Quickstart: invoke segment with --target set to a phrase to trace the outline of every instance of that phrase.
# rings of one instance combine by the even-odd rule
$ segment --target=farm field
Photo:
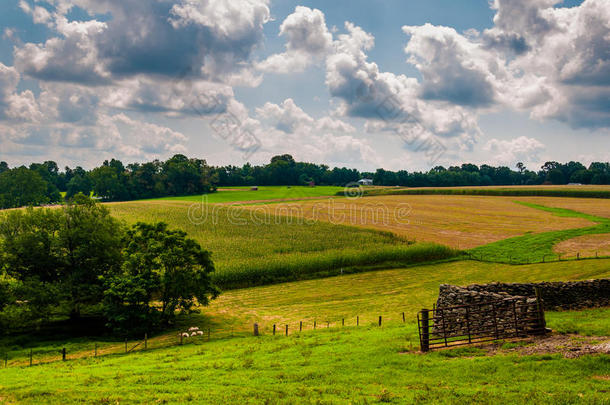
[[[385,196],[335,200],[329,199],[322,201],[303,201],[277,204],[265,210],[272,212],[283,210],[294,214],[338,224],[359,226],[393,232],[406,238],[443,244],[454,248],[465,249],[483,245],[500,240],[529,233],[537,233],[591,226],[595,223],[583,218],[560,217],[550,213],[515,203],[515,197],[414,195],[412,196]],[[253,210],[263,210],[259,207],[249,207]],[[607,204],[606,200],[597,200],[603,204]]]
[[[474,186],[452,187],[387,187],[384,189],[370,189],[365,191],[366,195],[372,196],[391,195],[477,195],[500,196],[537,196],[560,197],[595,198],[601,198],[606,199],[610,198],[610,187],[607,185],[530,185],[526,186]]]
[[[585,257],[591,257],[596,255],[603,256],[610,256],[610,234],[595,234],[591,235],[586,235],[577,237],[560,242],[553,247],[554,252],[563,256],[561,257],[574,257],[578,254]]]
[[[192,203],[180,201],[152,201],[108,204],[112,214],[128,223],[165,221],[174,229],[181,229],[212,253],[217,270],[214,274],[215,281],[223,288],[229,288],[337,274],[341,271],[352,271],[354,267],[386,264],[387,267],[397,267],[424,261],[445,259],[456,255],[451,249],[436,245],[414,244],[405,237],[386,232],[320,222],[304,222],[288,216],[277,215],[258,217],[251,216],[252,211],[238,208],[204,204],[192,206]]]
[[[434,299],[440,282],[465,283],[497,280],[502,281],[568,280],[610,276],[610,259],[516,266],[471,262],[460,262],[336,277],[227,292],[204,313],[218,320],[239,313],[243,322],[254,319],[291,325],[290,336],[271,336],[267,327],[260,338],[247,336],[122,355],[73,360],[32,367],[12,367],[0,370],[0,396],[5,403],[175,403],[196,402],[219,403],[373,403],[452,403],[459,402],[496,403],[545,403],[554,402],[603,404],[607,397],[610,355],[597,355],[568,359],[559,354],[522,354],[510,350],[520,344],[504,343],[493,356],[484,348],[470,347],[430,353],[424,356],[417,352],[417,333],[413,322],[414,312]],[[556,331],[601,336],[609,330],[609,309],[547,313],[548,325]],[[296,321],[316,313],[320,330],[294,333]],[[402,324],[399,310],[408,311],[407,324]],[[373,324],[382,313],[385,321],[381,328]],[[337,324],[339,315],[348,319],[344,328]],[[360,327],[355,327],[353,317],[361,315]],[[597,337],[592,342],[606,342],[608,337]],[[324,320],[336,320],[328,330]],[[584,338],[565,336],[567,340],[579,341]],[[191,323],[198,321],[196,316],[187,321]]]
[[[203,195],[189,196],[167,197],[156,199],[150,201],[157,201],[161,200],[170,201],[182,201],[216,203],[225,203],[253,201],[278,200],[294,200],[330,196],[343,191],[343,187],[327,186],[318,186],[314,187],[302,186],[260,186],[257,191],[253,191],[248,187],[235,187],[220,189],[217,192]]]

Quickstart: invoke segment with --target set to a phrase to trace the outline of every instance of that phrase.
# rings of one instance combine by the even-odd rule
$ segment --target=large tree
[[[151,325],[159,318],[164,323],[171,323],[177,311],[190,311],[195,304],[207,305],[210,299],[216,297],[220,291],[212,284],[210,275],[215,270],[209,252],[204,250],[197,242],[186,237],[186,233],[176,230],[169,230],[166,223],[154,224],[137,223],[127,232],[124,264],[120,275],[108,278],[105,303],[106,314],[115,328],[139,320],[141,324]],[[155,306],[155,302],[159,302],[159,307]]]

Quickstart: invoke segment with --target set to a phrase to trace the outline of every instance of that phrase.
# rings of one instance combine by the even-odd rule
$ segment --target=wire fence
[[[471,260],[490,263],[519,264],[529,264],[548,263],[568,261],[606,259],[610,258],[610,255],[603,253],[596,252],[588,256],[579,252],[567,254],[550,254],[539,256],[528,257],[516,256],[500,256],[489,253],[470,252],[466,252],[466,256]]]
[[[398,314],[360,317],[338,318],[331,320],[311,320],[305,321],[261,324],[257,323],[228,328],[217,327],[202,328],[192,327],[182,332],[174,332],[150,338],[146,334],[140,339],[125,340],[121,342],[108,342],[92,341],[86,345],[79,344],[77,348],[70,349],[70,343],[66,347],[36,348],[0,352],[2,367],[25,367],[65,361],[93,358],[114,355],[128,355],[158,349],[184,345],[201,345],[211,341],[216,341],[251,336],[279,336],[289,337],[306,332],[321,331],[333,328],[350,327],[381,327],[390,323],[395,325],[401,323],[405,323],[413,317],[402,312]]]

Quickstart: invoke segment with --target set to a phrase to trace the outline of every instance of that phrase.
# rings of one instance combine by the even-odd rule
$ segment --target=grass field
[[[164,197],[156,200],[201,202],[204,201],[208,203],[223,203],[274,200],[283,200],[304,199],[317,197],[332,196],[343,191],[343,187],[327,186],[318,186],[314,187],[300,186],[260,186],[257,191],[252,191],[250,187],[235,187],[220,189],[217,192],[203,195],[170,197]]]
[[[458,262],[313,280],[227,292],[206,311],[213,319],[229,322],[231,318],[248,324],[255,319],[264,325],[262,338],[244,337],[122,355],[73,360],[32,367],[0,369],[0,397],[4,403],[184,403],[188,402],[293,404],[298,403],[507,403],[607,403],[610,356],[602,355],[568,359],[556,354],[523,355],[508,352],[487,357],[485,350],[470,347],[421,355],[417,353],[417,333],[413,321],[415,311],[431,303],[441,282],[463,284],[496,280],[502,281],[568,280],[610,276],[610,260],[515,266],[470,262]],[[547,312],[548,325],[557,331],[599,336],[610,330],[610,309],[599,309],[579,312]],[[273,323],[290,323],[290,337],[270,336],[267,326]],[[297,321],[317,319],[320,330],[295,333]],[[407,324],[402,324],[399,313],[404,310],[408,313]],[[384,327],[372,326],[383,313]],[[355,315],[361,316],[360,327],[353,326]],[[348,319],[344,328],[337,321],[342,317]],[[325,320],[336,321],[326,330]]]
[[[206,249],[211,251],[217,270],[214,275],[215,281],[223,288],[231,288],[265,284],[276,282],[324,276],[357,271],[374,266],[397,267],[425,261],[446,259],[455,255],[452,250],[438,245],[413,244],[406,238],[391,233],[320,222],[304,222],[289,216],[276,215],[260,216],[254,211],[237,208],[203,204],[192,206],[189,202],[175,201],[156,201],[108,204],[112,214],[130,224],[139,221],[151,222],[165,221],[173,228],[183,230]]]
[[[360,226],[392,232],[412,240],[434,242],[461,249],[470,248],[509,238],[526,234],[586,227],[596,223],[581,217],[560,217],[547,212],[517,204],[514,197],[413,195],[415,196],[386,196],[349,199],[290,202],[269,206],[265,209],[270,212],[278,211],[282,207],[293,214],[338,224]],[[256,210],[263,210],[255,206],[250,208]]]

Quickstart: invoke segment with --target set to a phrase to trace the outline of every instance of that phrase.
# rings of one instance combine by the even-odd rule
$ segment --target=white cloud
[[[527,163],[539,161],[539,154],[545,150],[545,146],[536,139],[522,136],[511,140],[490,139],[484,146],[483,150],[487,152],[492,156],[495,163],[513,166],[518,162],[523,162]]]
[[[300,72],[313,63],[321,61],[332,48],[332,35],[326,26],[324,14],[319,10],[301,6],[297,6],[293,14],[289,15],[280,26],[280,36],[286,36],[286,52],[272,55],[257,65],[260,70],[279,73],[287,73]]]

